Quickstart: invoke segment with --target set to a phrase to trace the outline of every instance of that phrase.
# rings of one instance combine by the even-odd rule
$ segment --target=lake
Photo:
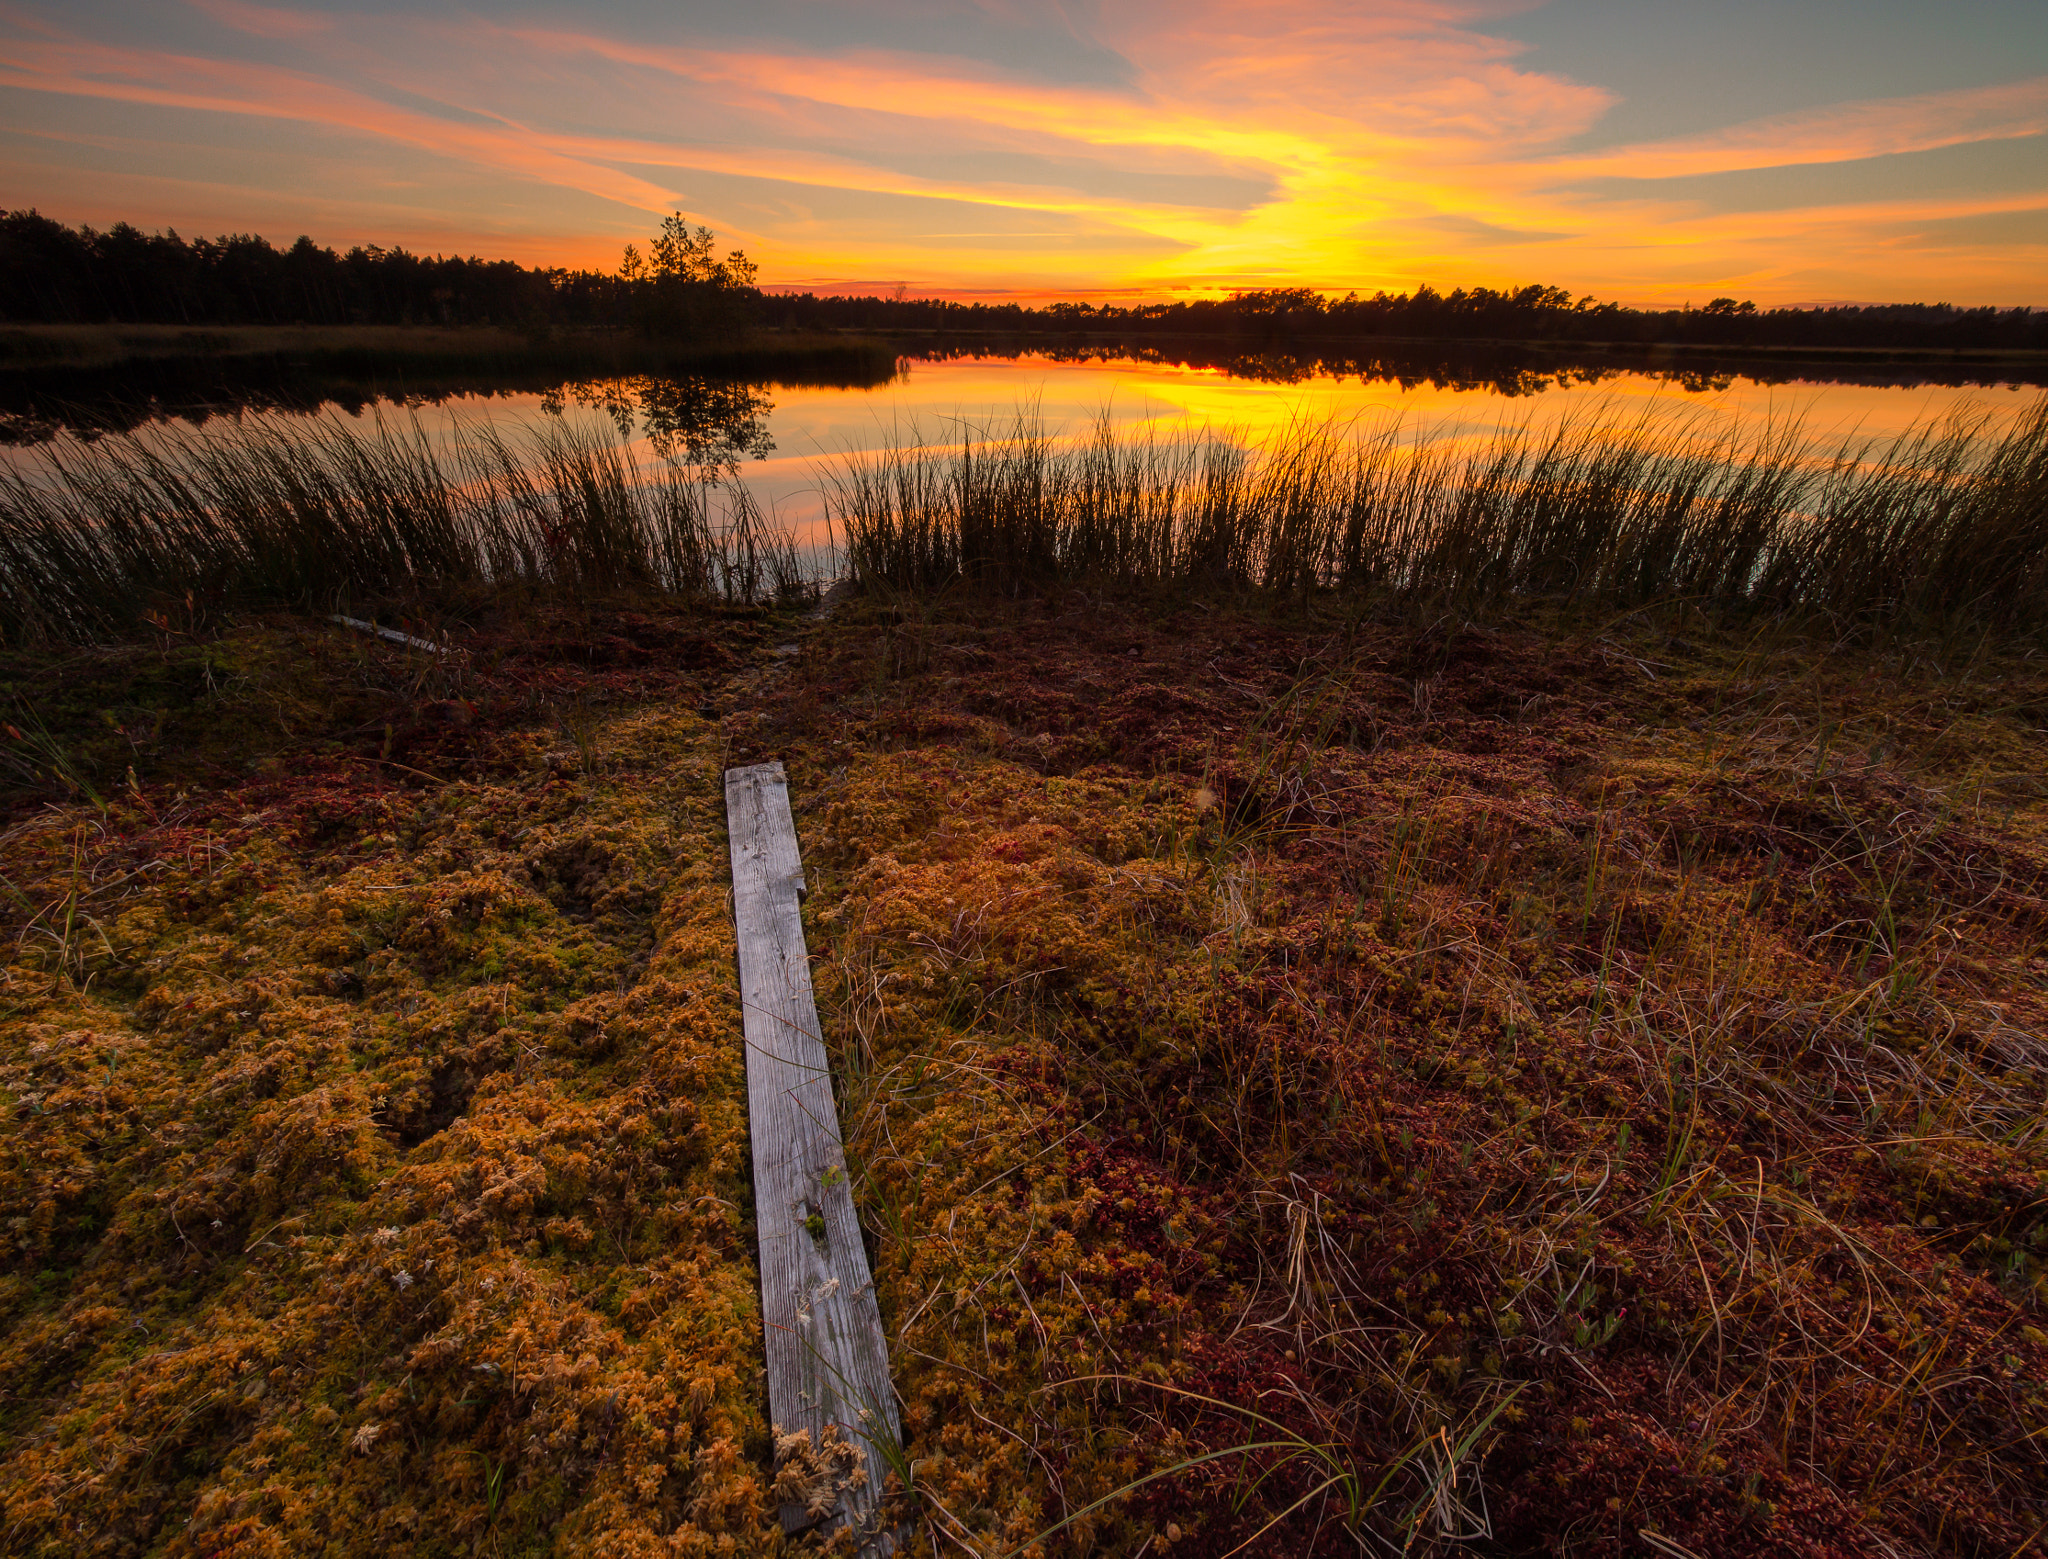
[[[1910,429],[1960,413],[2002,424],[2037,402],[2041,388],[1978,369],[1979,382],[1934,382],[1900,370],[1807,370],[1813,377],[1790,377],[1784,369],[1619,369],[1597,364],[1540,365],[1375,359],[1365,363],[1256,358],[1209,363],[1069,351],[903,356],[893,375],[871,384],[757,384],[697,377],[570,381],[553,388],[408,396],[374,387],[324,406],[328,414],[359,417],[416,416],[434,438],[449,437],[456,426],[486,420],[511,433],[553,421],[609,417],[644,455],[732,461],[759,505],[811,547],[826,540],[823,472],[851,452],[913,444],[957,445],[967,436],[1000,432],[1023,416],[1057,437],[1079,437],[1105,416],[1119,424],[1212,429],[1254,443],[1297,420],[1346,419],[1371,427],[1398,418],[1405,438],[1432,441],[1482,438],[1507,428],[1544,426],[1564,416],[1651,423],[1696,435],[1739,437],[1791,422],[1811,458],[1829,460],[1849,446],[1884,444]],[[181,405],[179,420],[204,423],[212,416],[296,416],[302,413]],[[16,467],[39,465],[38,445],[17,443],[5,456]]]
[[[1104,415],[1117,422],[1209,427],[1255,442],[1299,419],[1400,419],[1418,440],[1468,439],[1573,414],[1658,419],[1693,432],[1728,436],[1795,419],[1814,458],[1831,458],[1847,444],[1884,443],[1928,421],[1976,411],[2001,424],[2035,403],[2042,391],[2030,385],[1864,384],[1820,381],[1768,382],[1740,375],[1690,376],[1628,372],[1559,379],[1504,395],[1493,383],[1397,381],[1355,373],[1314,372],[1286,382],[1247,377],[1228,369],[1110,357],[1078,362],[1028,354],[1002,357],[905,358],[887,384],[863,389],[800,386],[764,388],[759,422],[772,446],[765,458],[741,460],[742,477],[761,505],[808,541],[817,541],[825,519],[820,470],[850,453],[902,444],[958,444],[968,433],[999,432],[1025,415],[1056,435],[1077,438]],[[538,395],[448,402],[447,411],[529,422],[552,415]],[[570,396],[563,413],[579,409]]]

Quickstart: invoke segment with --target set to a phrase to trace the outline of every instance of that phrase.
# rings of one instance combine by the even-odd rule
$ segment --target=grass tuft
[[[206,430],[157,430],[44,446],[0,474],[0,633],[15,644],[92,641],[132,631],[151,611],[269,602],[335,610],[353,601],[436,599],[456,592],[513,587],[573,597],[629,591],[737,605],[801,597],[811,589],[791,537],[771,526],[739,484],[682,463],[643,464],[628,440],[604,423],[550,423],[515,439],[488,425],[453,423],[440,439],[418,420],[375,419],[364,427],[328,416],[301,423],[240,422]]]
[[[1208,429],[1120,431],[1104,416],[1084,438],[1062,443],[1026,415],[1005,432],[968,435],[956,448],[915,444],[847,458],[831,475],[827,492],[855,580],[865,587],[924,592],[954,585],[1012,595],[1066,583],[1163,592],[1216,587],[1286,598],[1329,592],[1383,606],[1476,614],[1536,599],[1602,611],[1684,600],[1714,611],[1932,627],[2031,628],[2048,608],[2048,399],[1997,430],[1982,413],[1918,427],[1885,446],[1847,446],[1830,462],[1808,458],[1797,424],[1779,421],[1723,436],[1594,412],[1472,441],[1406,436],[1400,425],[1298,420],[1255,446]]]

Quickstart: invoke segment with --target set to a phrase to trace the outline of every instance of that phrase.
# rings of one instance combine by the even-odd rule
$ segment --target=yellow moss
[[[81,1433],[13,1435],[0,1468],[0,1497],[15,1552],[382,1553],[416,1545],[522,1551],[584,1533],[591,1553],[753,1552],[775,1539],[763,1500],[765,1469],[732,1449],[765,1431],[752,1390],[760,1320],[748,1239],[744,1108],[714,746],[694,719],[644,712],[622,723],[618,746],[671,760],[661,774],[445,787],[379,801],[405,821],[332,856],[299,849],[258,813],[175,825],[130,815],[86,852],[103,877],[128,856],[160,852],[123,890],[104,941],[67,948],[31,933],[11,971],[0,1083],[12,1105],[0,1203],[15,1273],[3,1299],[17,1412]],[[11,841],[7,870],[62,892],[78,854],[75,817],[51,814]]]
[[[1284,1423],[1385,1499],[1364,1517],[1396,1546],[1447,1542],[1430,1481],[1442,1450],[1498,1406],[1514,1481],[1468,1457],[1512,1546],[1541,1547],[1611,1500],[1662,1499],[1697,1551],[1734,1552],[1781,1522],[1815,1553],[1866,1519],[1909,1548],[1936,1528],[2013,1552],[2043,1418],[2039,1096],[2038,806],[2003,812],[1952,750],[1911,772],[1873,752],[1916,721],[1947,743],[1931,704],[1845,743],[1783,713],[1693,721],[1730,677],[1611,694],[1621,706],[1498,755],[1504,719],[1429,729],[1408,681],[1353,667],[1250,719],[1214,715],[1179,749],[1048,776],[1055,752],[1114,752],[1108,729],[1016,734],[981,714],[929,718],[934,685],[904,693],[920,724],[896,727],[887,698],[763,702],[788,728],[816,971],[855,1187],[902,1399],[914,1540],[1001,1553],[1131,1480]],[[307,847],[275,793],[164,812],[45,812],[0,841],[0,869],[33,900],[0,983],[4,1360],[11,1374],[0,1517],[28,1551],[774,1553],[778,1499],[818,1492],[819,1448],[780,1456],[762,1412],[743,1073],[719,812],[727,733],[653,707],[581,731],[588,755],[508,779],[366,795],[338,845]],[[1131,1553],[1164,1537],[1228,1549],[1325,1473],[1271,1454],[1184,1471],[1058,1531],[1045,1552]],[[2020,773],[2039,741],[1990,715],[1980,752]],[[1274,1529],[1307,1544],[1319,1513]]]

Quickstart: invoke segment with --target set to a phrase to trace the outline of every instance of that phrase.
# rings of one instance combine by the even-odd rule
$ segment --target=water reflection
[[[1206,340],[1150,345],[1103,341],[1059,345],[940,341],[918,347],[918,360],[937,362],[1023,356],[1063,365],[1146,365],[1222,372],[1235,380],[1280,385],[1347,379],[1401,389],[1491,393],[1510,399],[1631,379],[1654,381],[1687,395],[1723,392],[1740,381],[1759,386],[1844,385],[1886,388],[2048,386],[2048,362],[2024,356],[1955,360],[1871,351],[1740,357],[1666,345],[1624,345],[1604,349],[1577,342],[1552,348],[1540,344],[1402,343],[1349,352],[1311,351]]]
[[[311,362],[287,355],[143,357],[111,367],[0,367],[0,445],[34,445],[65,434],[85,440],[159,424],[203,425],[218,418],[262,414],[306,415],[334,409],[353,417],[377,410],[487,409],[490,402],[576,404],[610,410],[630,404],[647,437],[699,463],[758,455],[771,446],[766,432],[767,390],[779,387],[863,391],[889,384],[899,361],[884,347],[858,342],[765,358],[755,367],[714,363],[697,373],[592,376],[589,362],[548,367],[452,366],[426,361],[400,365],[350,360],[346,353]]]
[[[1299,345],[1228,338],[1156,338],[1140,342],[1083,337],[1056,340],[903,335],[888,342],[853,336],[794,354],[693,365],[693,373],[625,375],[627,365],[581,360],[496,365],[423,359],[400,364],[349,353],[145,357],[110,367],[0,365],[0,444],[37,443],[66,432],[85,439],[171,420],[194,424],[256,412],[308,413],[331,407],[354,416],[381,406],[416,409],[498,402],[594,407],[682,460],[725,464],[769,451],[767,390],[858,392],[856,400],[902,400],[901,362],[920,373],[1000,363],[1029,372],[1084,372],[1104,384],[1159,377],[1227,380],[1247,388],[1383,388],[1404,398],[1447,394],[1518,400],[1606,388],[1684,398],[1798,385],[1832,398],[1845,389],[1973,389],[2048,385],[2048,362],[2037,356],[1942,358],[1867,351],[1734,357],[1674,346],[1386,341]]]
[[[1320,420],[1366,429],[1394,421],[1405,439],[1481,439],[1566,418],[1669,428],[1677,433],[1741,441],[1766,428],[1785,430],[1808,458],[1828,460],[1955,414],[2005,422],[2034,401],[2038,371],[1935,373],[1877,364],[1814,371],[1687,360],[1659,364],[1429,342],[1357,353],[1232,349],[1229,342],[1149,342],[1130,350],[1089,339],[1024,350],[923,339],[901,358],[866,342],[862,362],[751,374],[701,364],[688,373],[642,373],[583,361],[543,374],[349,382],[308,372],[273,384],[167,380],[163,365],[133,365],[125,393],[24,373],[0,372],[0,444],[82,437],[174,420],[198,424],[219,416],[430,411],[419,419],[424,437],[444,441],[481,422],[512,438],[564,420],[603,418],[653,466],[671,460],[719,477],[807,547],[832,542],[824,491],[846,452],[934,443],[951,447],[974,430],[999,431],[1023,416],[1055,441],[1086,437],[1099,422],[1156,425],[1163,434],[1207,429],[1251,446]],[[28,452],[0,449],[0,468],[18,466]]]
[[[542,394],[541,410],[559,418],[571,404],[602,411],[613,423],[622,439],[644,438],[663,459],[709,468],[730,469],[746,458],[765,460],[775,447],[767,419],[776,407],[762,386],[718,379],[643,375],[634,377],[575,381],[556,386]]]

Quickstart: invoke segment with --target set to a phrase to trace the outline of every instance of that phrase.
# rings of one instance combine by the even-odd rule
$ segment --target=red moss
[[[250,770],[227,741],[67,804],[18,812],[0,868],[22,894],[4,987],[4,1521],[27,1552],[772,1551],[774,1449],[763,1410],[718,771],[758,753],[791,763],[828,1039],[904,1411],[912,1546],[1003,1552],[1147,1474],[1253,1440],[1266,1448],[1182,1467],[1051,1533],[1046,1551],[1223,1555],[1255,1535],[1272,1552],[1355,1552],[1354,1528],[1427,1549],[1489,1525],[1500,1549],[1640,1553],[1647,1532],[1701,1554],[2018,1553],[2041,1531],[2048,1177],[2042,1150],[2044,825],[2034,671],[1990,662],[1965,677],[1708,642],[1277,625],[1191,609],[1158,619],[1081,608],[830,624],[793,663],[747,664],[746,639],[680,623],[495,641],[452,685],[418,685],[375,648],[317,666],[238,647],[248,698],[293,726]],[[391,757],[380,710],[469,702],[472,721],[420,717]]]

